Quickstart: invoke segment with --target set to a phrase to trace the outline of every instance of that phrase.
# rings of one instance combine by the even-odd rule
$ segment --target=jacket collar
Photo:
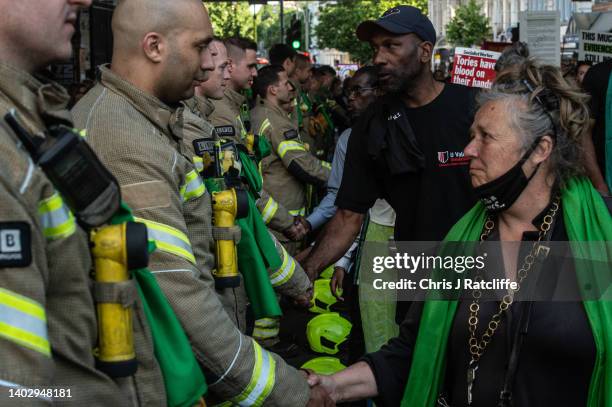
[[[233,108],[234,108],[239,112],[242,105],[246,100],[246,97],[240,93],[235,91],[232,89],[228,87],[225,92],[224,94],[225,96],[228,100]]]
[[[18,110],[22,118],[29,123],[33,123],[37,126],[44,127],[43,117],[69,124],[72,122],[70,113],[66,109],[69,100],[69,96],[65,89],[55,82],[44,83],[28,73],[18,69],[5,63],[0,63],[0,94],[3,94],[9,103]]]
[[[260,103],[267,109],[271,110],[271,111],[284,117],[289,118],[289,114],[285,111],[279,106],[272,103],[266,99],[262,99]]]
[[[180,124],[182,114],[182,108],[174,109],[170,107],[157,98],[144,92],[133,85],[110,70],[109,65],[100,66],[101,76],[101,83],[107,88],[124,97],[142,114],[165,134],[171,133],[180,138],[181,137]]]

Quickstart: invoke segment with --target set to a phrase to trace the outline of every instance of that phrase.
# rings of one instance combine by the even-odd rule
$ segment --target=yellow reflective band
[[[206,190],[204,184],[201,179],[200,175],[195,170],[191,170],[186,176],[186,180],[185,184],[180,188],[180,192],[183,202],[200,197],[204,194]]]
[[[296,210],[289,210],[288,212],[293,216],[305,216],[305,213],[306,211],[304,207]]]
[[[195,167],[198,172],[202,172],[204,169],[204,165],[203,158],[198,156],[193,156],[192,159],[193,163]]]
[[[267,224],[272,220],[278,209],[278,203],[271,197],[270,196],[262,212],[262,218],[265,224]]]
[[[278,147],[277,152],[279,156],[281,159],[285,156],[287,152],[292,151],[306,151],[303,144],[301,142],[292,140],[287,140],[282,142],[281,142]]]
[[[52,196],[39,202],[38,209],[39,218],[43,228],[43,232],[46,238],[51,239],[56,239],[68,237],[74,233],[76,229],[76,223],[74,217],[57,192],[55,192]]]
[[[0,336],[8,340],[30,349],[41,353],[47,356],[51,357],[50,345],[48,340],[45,310],[41,304],[31,299],[6,289],[0,288]]]
[[[261,135],[265,134],[264,133],[271,125],[268,119],[266,118],[262,123],[259,130],[259,134]]]
[[[332,169],[332,167],[330,163],[325,161],[321,161],[321,163],[322,167],[326,168],[330,170]]]
[[[261,406],[272,391],[275,383],[275,361],[270,353],[264,350],[256,342],[252,342],[255,356],[255,364],[250,382],[240,395],[232,400],[240,406]]]
[[[252,335],[253,338],[261,340],[262,339],[268,339],[276,337],[279,335],[279,329],[278,327],[274,328],[268,328],[254,327],[254,329]]]
[[[240,125],[240,138],[242,139],[246,138],[247,134],[244,124],[240,115],[239,114],[236,118],[237,121]]]
[[[141,218],[135,218],[136,222],[144,223],[147,227],[148,236],[149,240],[153,240],[159,250],[172,254],[185,259],[194,264],[196,263],[189,238],[183,233],[177,229],[160,223]]]
[[[79,131],[78,132],[79,136],[83,137],[81,138],[86,138],[87,136],[87,129],[83,129]]]
[[[274,318],[262,318],[255,321],[255,326],[258,327],[268,328],[278,326],[279,322],[278,319]]]
[[[283,260],[280,268],[276,271],[270,276],[270,280],[273,287],[277,287],[286,283],[293,275],[296,267],[295,260],[289,254],[283,246],[281,246]]]

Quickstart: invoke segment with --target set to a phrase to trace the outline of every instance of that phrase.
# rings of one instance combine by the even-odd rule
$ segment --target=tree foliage
[[[406,0],[402,1],[392,0],[340,0],[335,4],[323,4],[320,9],[319,23],[315,30],[318,41],[318,45],[322,48],[333,48],[350,53],[351,57],[355,60],[364,63],[371,60],[372,53],[369,45],[358,40],[355,34],[356,28],[362,21],[379,17],[387,9],[404,4],[412,5],[419,8],[427,14],[427,0]]]
[[[221,37],[225,37],[237,35],[245,36],[254,39],[255,35],[255,26],[251,9],[247,3],[240,2],[232,3],[219,3],[208,1],[203,2],[208,10],[214,29],[215,35]]]
[[[458,7],[455,12],[455,16],[451,20],[446,26],[446,37],[448,42],[453,45],[470,47],[474,45],[480,45],[483,40],[490,38],[491,34],[491,29],[487,17],[481,13],[481,7],[475,0],[471,0],[466,4]]]

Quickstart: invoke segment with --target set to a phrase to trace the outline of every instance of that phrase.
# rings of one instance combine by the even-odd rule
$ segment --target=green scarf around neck
[[[430,300],[425,303],[420,324],[408,380],[401,405],[403,407],[434,407],[442,385],[446,364],[446,355],[449,336],[458,304],[457,301]],[[581,242],[612,242],[612,218],[602,198],[589,181],[583,178],[576,178],[569,181],[562,191],[563,218],[574,257],[578,259],[595,259],[610,263],[612,259],[611,245],[606,245],[607,250],[599,250],[595,245],[579,244]],[[583,302],[596,345],[596,359],[588,395],[588,407],[612,406],[612,304],[609,286],[603,300]],[[487,216],[483,205],[479,203],[455,224],[446,237],[444,241],[478,241]],[[579,287],[605,280],[596,275],[588,267],[585,269],[577,268],[576,271]]]

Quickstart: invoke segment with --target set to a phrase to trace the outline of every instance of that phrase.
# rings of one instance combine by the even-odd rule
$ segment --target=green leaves
[[[412,5],[419,8],[425,13],[427,12],[427,0],[340,0],[335,4],[325,3],[320,8],[319,23],[315,30],[320,48],[333,48],[350,53],[352,59],[364,63],[371,61],[372,53],[369,44],[359,41],[355,34],[357,26],[362,22],[369,19],[376,19],[388,9],[400,5]]]
[[[481,6],[474,0],[470,0],[468,4],[460,6],[455,10],[455,15],[446,26],[446,37],[448,42],[456,46],[461,46],[470,47],[474,45],[480,45],[484,39],[491,38],[491,28],[486,17],[481,12]]]

